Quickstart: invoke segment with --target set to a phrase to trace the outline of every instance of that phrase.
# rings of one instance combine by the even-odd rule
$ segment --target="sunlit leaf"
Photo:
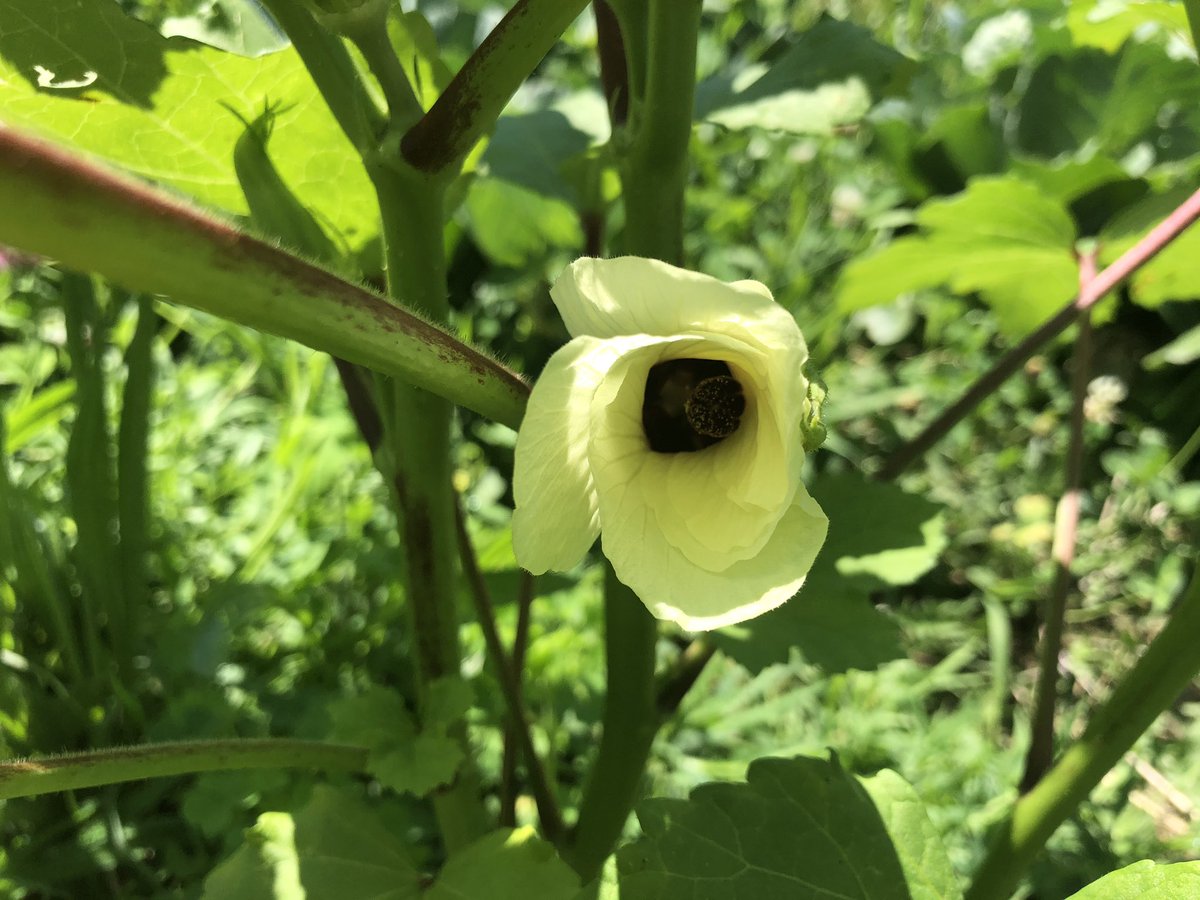
[[[231,856],[215,868],[204,881],[203,900],[305,900],[306,894],[299,877],[299,861],[295,844],[295,828],[292,817],[285,813],[270,812],[260,815],[255,826],[247,831],[244,842]]]
[[[365,804],[333,788],[321,785],[315,788],[308,804],[294,816],[296,852],[299,858],[300,879],[308,899],[333,898],[340,900],[408,900],[419,897],[422,877],[404,851],[404,844]]]
[[[580,888],[578,876],[557,856],[553,846],[537,838],[532,828],[521,828],[516,830],[502,829],[491,833],[451,856],[425,897],[429,900],[572,900]]]
[[[838,305],[847,312],[889,302],[902,293],[942,286],[962,295],[975,292],[994,309],[1003,327],[1014,335],[1032,330],[1076,294],[1078,274],[1073,252],[1075,225],[1062,205],[1032,185],[1012,177],[976,179],[965,192],[950,198],[930,200],[916,214],[921,233],[900,238],[879,252],[857,259],[845,268],[839,288]]]
[[[941,839],[915,790],[896,773],[890,770],[883,770],[873,776],[860,780],[875,804],[892,839],[907,881],[912,900],[955,900],[962,897],[962,889]]]
[[[650,799],[639,805],[637,812],[644,836],[618,852],[622,900],[745,900],[799,900],[834,897],[879,900],[907,900],[910,896],[901,864],[880,814],[863,786],[833,759],[757,759],[747,772],[747,784],[708,784],[695,789],[688,800]]]
[[[1162,866],[1150,860],[1143,860],[1105,876],[1072,896],[1069,900],[1191,900],[1200,895],[1200,862],[1185,862]]]
[[[752,127],[806,134],[829,134],[837,127],[858,122],[879,98],[900,88],[912,74],[915,65],[895,50],[876,41],[869,31],[853,24],[825,16],[764,67],[748,70],[754,79],[718,77],[698,86],[696,116],[735,129]]]
[[[947,543],[940,506],[921,497],[909,494],[892,485],[870,481],[858,474],[842,474],[820,478],[811,491],[823,508],[831,511],[828,537],[801,592],[778,609],[740,625],[718,631],[713,636],[721,650],[752,671],[786,661],[793,647],[809,662],[834,672],[853,668],[869,670],[903,655],[897,623],[872,607],[869,593],[879,588],[911,583],[934,566]]]
[[[324,105],[296,53],[290,49],[256,59],[243,58],[179,38],[166,39],[143,23],[126,17],[112,0],[0,0],[0,121],[7,125],[29,129],[174,187],[209,205],[243,215],[247,208],[233,168],[233,149],[245,126],[231,109],[250,122],[270,105],[278,110],[272,156],[280,174],[304,204],[333,224],[353,247],[362,244],[376,231],[374,198],[361,163]]]

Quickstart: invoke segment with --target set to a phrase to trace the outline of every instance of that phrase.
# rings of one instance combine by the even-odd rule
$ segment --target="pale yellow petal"
[[[512,524],[514,552],[521,565],[534,574],[571,568],[581,560],[599,533],[596,498],[587,457],[590,403],[594,392],[620,353],[611,343],[585,337],[572,340],[551,357],[534,386],[516,442],[513,481],[515,507]]]
[[[783,446],[768,409],[766,425],[759,422],[763,413],[747,354],[755,353],[733,339],[714,336],[706,339],[676,338],[627,355],[614,366],[595,400],[590,458],[598,494],[611,490],[629,490],[628,504],[639,502],[648,508],[666,541],[686,557],[717,572],[760,551],[792,499],[799,481],[799,467],[791,465],[789,456],[803,455],[798,440]],[[700,451],[688,453],[654,453],[646,442],[641,417],[644,386],[649,368],[664,360],[683,357],[728,359],[746,390],[747,408],[738,431],[720,443]],[[602,518],[602,528],[623,528],[622,520],[606,521]]]
[[[793,317],[773,300],[768,289],[758,282],[746,281],[727,283],[703,274],[680,269],[659,261],[634,257],[622,257],[608,260],[584,257],[569,265],[550,291],[570,334],[603,337],[641,333],[668,337],[693,332],[728,335],[759,347],[796,355],[801,365],[807,357],[807,349]]]
[[[781,605],[799,590],[826,537],[828,520],[816,502],[801,488],[760,553],[716,573],[695,564],[665,540],[645,505],[632,499],[629,491],[601,496],[601,519],[622,521],[621,528],[604,528],[601,542],[618,578],[631,588],[657,618],[674,622],[691,631],[707,631],[751,619]]]

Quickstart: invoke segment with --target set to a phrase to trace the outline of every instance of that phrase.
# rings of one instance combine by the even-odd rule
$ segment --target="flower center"
[[[695,359],[687,358],[666,361],[653,366],[647,376],[642,413],[643,428],[652,451],[663,453],[694,452],[716,444],[737,430],[746,405],[743,389],[726,363],[719,360]]]

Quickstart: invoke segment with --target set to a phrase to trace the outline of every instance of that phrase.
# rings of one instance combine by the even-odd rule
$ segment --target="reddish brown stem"
[[[1084,407],[1090,375],[1092,342],[1090,312],[1086,311],[1080,315],[1079,333],[1073,349],[1072,400],[1068,453],[1065,468],[1065,489],[1057,509],[1052,553],[1055,565],[1054,585],[1044,607],[1044,620],[1039,653],[1039,669],[1032,717],[1032,733],[1020,789],[1023,794],[1032,789],[1049,769],[1053,761],[1058,677],[1058,659],[1062,647],[1071,578],[1070,568],[1075,554],[1079,518],[1084,450]],[[1080,256],[1080,293],[1086,295],[1096,277],[1096,258],[1093,250]]]
[[[1200,189],[1186,200],[1140,241],[1104,270],[1070,303],[1009,351],[984,375],[915,438],[892,454],[877,475],[882,480],[892,480],[924,454],[1019,368],[1046,342],[1059,334],[1075,321],[1081,312],[1087,310],[1127,278],[1140,269],[1174,240],[1200,216]]]

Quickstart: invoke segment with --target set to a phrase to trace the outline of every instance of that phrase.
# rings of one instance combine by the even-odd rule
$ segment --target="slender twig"
[[[1044,618],[1039,655],[1039,668],[1031,723],[1032,733],[1020,787],[1021,794],[1030,791],[1049,769],[1053,759],[1059,660],[1063,639],[1071,576],[1070,568],[1075,554],[1080,509],[1084,442],[1084,409],[1091,367],[1092,337],[1090,310],[1080,314],[1078,335],[1073,347],[1072,396],[1068,450],[1065,465],[1065,489],[1057,508],[1052,554],[1055,566],[1053,586],[1044,607]],[[1079,257],[1080,292],[1085,294],[1096,275],[1096,253],[1092,249]]]
[[[1076,320],[1080,313],[1090,308],[1127,278],[1141,268],[1174,240],[1200,216],[1200,189],[1187,199],[1134,246],[1101,272],[1076,298],[999,359],[997,363],[915,438],[894,452],[877,475],[883,480],[893,479],[924,454],[1030,358],[1040,346],[1060,333]]]
[[[360,368],[338,357],[334,357],[334,362],[346,396],[349,409],[367,448],[373,454],[379,449],[383,436],[383,426],[379,411],[367,379]]]
[[[660,679],[656,701],[660,716],[665,720],[675,713],[686,695],[696,683],[708,663],[716,652],[716,646],[704,638],[700,637],[695,639],[682,650],[671,667]]]
[[[449,170],[460,162],[480,138],[492,127],[506,104],[570,24],[586,6],[587,0],[518,0],[457,73],[430,110],[404,135],[400,150],[407,163],[424,172],[435,173]]]
[[[159,777],[175,776],[209,771],[266,768],[309,768],[321,770],[361,772],[367,767],[368,751],[362,747],[313,741],[286,739],[246,739],[176,742],[130,746],[50,757],[40,757],[0,762],[0,801],[9,799]]]
[[[470,593],[497,678],[508,709],[509,720],[516,728],[544,835],[553,843],[558,843],[565,834],[563,819],[551,784],[534,745],[521,689],[519,676],[503,647],[497,628],[490,592],[478,564],[467,528],[461,504],[456,504],[455,519],[461,558]]]
[[[499,788],[500,808],[499,822],[502,826],[513,827],[516,823],[516,769],[518,760],[519,726],[510,715],[505,723],[503,734],[503,750]],[[523,692],[522,678],[529,635],[532,601],[535,594],[536,577],[525,570],[520,570],[517,597],[517,621],[511,654],[512,668],[517,680],[517,689]]]

